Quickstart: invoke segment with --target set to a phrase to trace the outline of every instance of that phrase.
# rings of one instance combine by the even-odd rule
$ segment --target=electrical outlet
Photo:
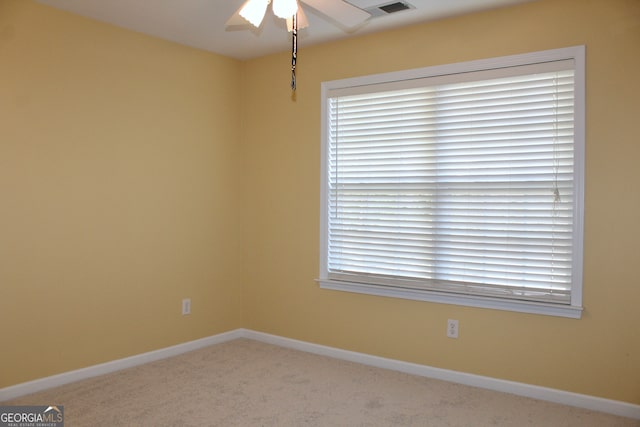
[[[186,298],[182,300],[182,315],[186,315],[190,314],[191,308],[191,302],[190,298]]]
[[[458,338],[459,326],[458,320],[456,320],[448,319],[447,326],[447,337],[452,338]]]

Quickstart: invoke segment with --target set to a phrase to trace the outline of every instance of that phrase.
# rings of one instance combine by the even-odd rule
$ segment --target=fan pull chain
[[[292,22],[293,22],[292,29],[292,49],[291,70],[291,87],[292,91],[296,91],[296,72],[297,50],[297,13],[293,15]]]

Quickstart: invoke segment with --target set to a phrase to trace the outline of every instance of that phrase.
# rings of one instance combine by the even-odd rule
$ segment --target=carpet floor
[[[639,427],[640,421],[597,412],[372,367],[280,347],[246,339],[238,339],[132,368],[50,389],[2,403],[14,405],[64,405],[65,426],[292,426],[458,426],[462,427],[513,426]]]

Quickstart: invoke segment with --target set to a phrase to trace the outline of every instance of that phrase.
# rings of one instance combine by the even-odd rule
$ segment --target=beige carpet
[[[63,386],[13,400],[4,404],[64,405],[65,426],[396,426],[566,426],[587,427],[640,426],[638,421],[595,412],[366,366],[279,347],[245,339],[239,339],[137,367]]]

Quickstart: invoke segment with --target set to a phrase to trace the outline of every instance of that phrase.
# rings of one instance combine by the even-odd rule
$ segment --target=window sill
[[[321,289],[325,289],[388,297],[466,306],[527,313],[579,319],[581,318],[583,308],[578,306],[552,304],[476,296],[411,289],[396,288],[324,279],[316,279]]]

